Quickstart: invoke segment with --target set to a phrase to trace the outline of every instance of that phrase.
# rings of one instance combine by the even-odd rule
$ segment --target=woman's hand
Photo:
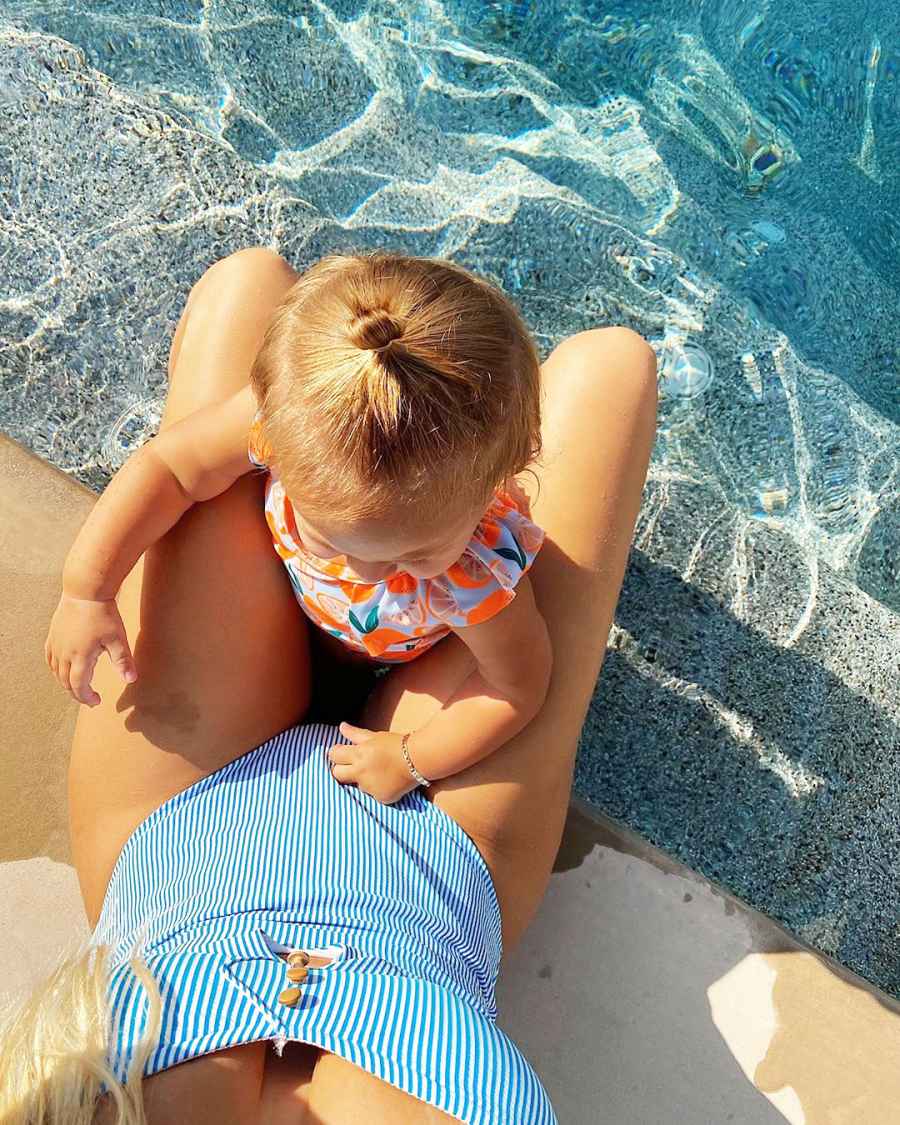
[[[340,783],[354,783],[362,790],[385,804],[392,804],[417,786],[406,765],[401,748],[403,735],[389,732],[375,732],[341,722],[340,732],[352,745],[335,744],[328,752],[332,774]]]
[[[130,684],[138,677],[124,627],[115,600],[95,600],[75,597],[64,592],[52,619],[45,647],[45,656],[49,667],[65,689],[79,702],[92,707],[100,703],[100,696],[90,686],[99,653],[106,651],[125,682]]]

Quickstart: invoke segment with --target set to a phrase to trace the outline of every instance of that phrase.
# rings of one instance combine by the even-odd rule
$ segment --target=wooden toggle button
[[[301,995],[301,989],[297,987],[290,987],[283,990],[279,995],[278,999],[281,1004],[288,1007],[295,1007],[299,1000]]]

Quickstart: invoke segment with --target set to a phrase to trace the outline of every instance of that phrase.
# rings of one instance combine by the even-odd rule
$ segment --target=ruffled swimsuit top
[[[386,662],[402,662],[416,658],[452,631],[489,620],[514,600],[516,585],[531,566],[543,542],[544,532],[531,520],[528,496],[515,482],[496,493],[460,559],[443,574],[423,580],[399,571],[376,583],[361,579],[342,556],[322,560],[307,550],[298,531],[293,507],[276,473],[268,469],[266,451],[259,439],[259,426],[255,423],[250,436],[249,457],[255,466],[269,471],[264,508],[276,551],[283,560],[299,604],[312,621],[352,649]]]

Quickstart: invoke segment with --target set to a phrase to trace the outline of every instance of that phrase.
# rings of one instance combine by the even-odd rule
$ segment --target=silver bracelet
[[[408,743],[410,736],[410,732],[403,735],[401,742],[401,749],[408,768],[412,776],[419,785],[425,787],[429,787],[431,782],[422,775],[415,767],[411,759],[408,748]]]

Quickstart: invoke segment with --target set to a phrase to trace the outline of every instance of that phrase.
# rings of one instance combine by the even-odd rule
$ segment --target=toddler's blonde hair
[[[107,1057],[110,1022],[108,991],[108,950],[103,947],[83,949],[61,960],[49,978],[23,1001],[5,1003],[0,1017],[0,1125],[134,1125],[146,1125],[142,1085],[142,1070],[157,1041],[160,1025],[160,999],[155,980],[141,960],[135,959],[131,966],[147,993],[148,1013],[144,1035],[136,1048],[125,1084],[116,1079]]]
[[[499,289],[459,265],[441,260],[377,252],[330,256],[318,261],[292,286],[273,318],[251,372],[251,382],[260,406],[262,439],[288,493],[310,516],[339,514],[344,519],[378,519],[402,505],[419,505],[438,512],[488,500],[492,491],[535,459],[540,449],[540,365],[536,348],[517,309]]]

